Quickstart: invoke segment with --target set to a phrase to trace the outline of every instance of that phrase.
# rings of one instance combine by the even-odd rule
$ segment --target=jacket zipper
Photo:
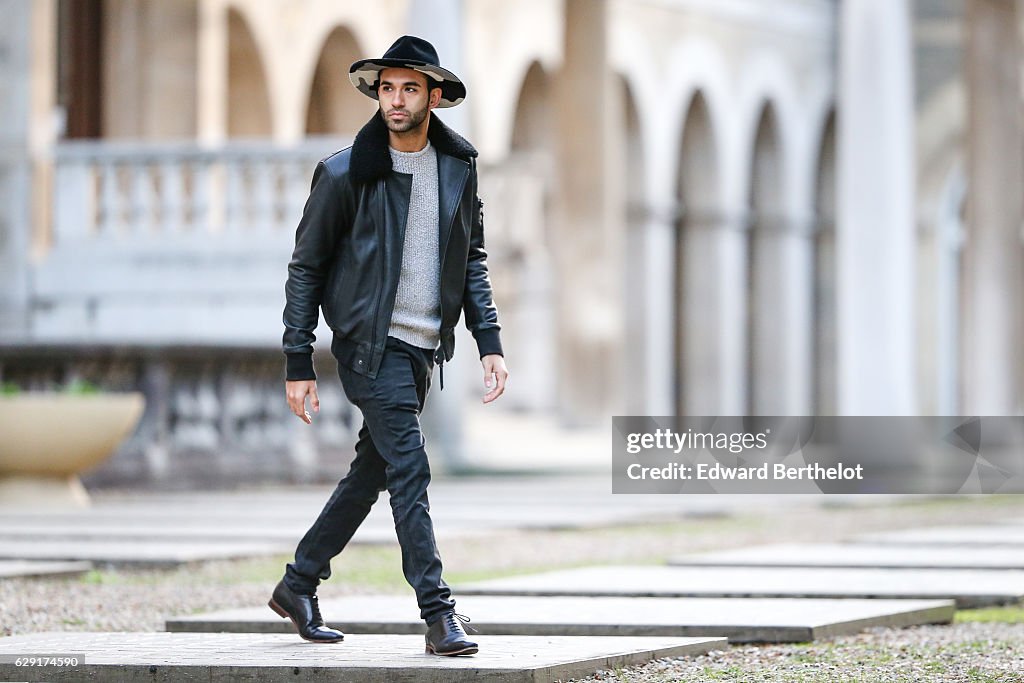
[[[470,173],[466,173],[463,177],[456,196],[458,200],[454,204],[449,214],[446,218],[447,225],[452,226],[455,214],[461,201],[461,197],[464,191]],[[439,284],[443,281],[444,266],[450,240],[451,228],[448,231],[449,238],[444,246],[444,250],[441,254],[439,276]],[[439,286],[439,309],[441,321],[441,329],[439,330],[443,335],[444,317],[442,287]],[[445,354],[444,346],[442,337],[441,350],[442,354],[441,367],[441,382],[443,390],[443,364],[446,359]],[[470,230],[470,240],[472,237],[472,227]]]
[[[379,259],[379,264],[378,291],[375,300],[375,312],[373,322],[373,329],[371,349],[371,358],[377,354],[377,345],[380,307],[385,269],[385,261],[386,235],[380,240]],[[384,226],[385,216],[384,204],[386,195],[386,179],[381,179],[382,191],[379,198],[379,205],[380,219],[378,225]]]
[[[439,270],[439,285],[443,282],[444,266],[450,242],[450,234],[453,227],[454,217],[458,207],[461,202],[461,198],[468,180],[469,172],[463,176],[456,196],[457,200],[453,205],[451,212],[446,218],[446,223],[449,227],[448,232],[449,238],[445,245],[441,256]],[[442,287],[439,286],[439,309],[441,323],[439,333],[441,337],[440,344],[441,357],[438,363],[440,390],[443,391],[444,386],[443,367],[446,360],[446,356],[443,333],[444,329],[444,313]],[[472,237],[472,227],[470,230],[470,240]]]

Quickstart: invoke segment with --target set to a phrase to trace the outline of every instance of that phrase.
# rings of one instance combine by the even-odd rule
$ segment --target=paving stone
[[[0,547],[10,540],[60,540],[113,541],[158,540],[172,542],[201,542],[208,541],[282,543],[291,552],[331,494],[333,487],[311,487],[209,492],[150,492],[138,493],[96,492],[90,509],[63,511],[24,505],[12,506],[0,504]],[[625,498],[609,493],[604,477],[482,477],[432,482],[431,491],[432,513],[436,535],[441,539],[491,534],[500,529],[529,528],[577,529],[633,521],[680,518],[688,509],[669,497]],[[351,542],[358,544],[397,544],[390,507],[385,491]],[[731,503],[717,502],[718,508],[757,504],[740,498]],[[710,503],[701,503],[701,509],[708,509]]]
[[[0,578],[6,578],[36,576],[61,576],[82,574],[90,570],[92,566],[90,562],[76,561],[68,561],[64,562],[48,561],[0,560]]]
[[[0,552],[0,558],[93,560],[106,563],[171,565],[185,561],[220,557],[291,553],[332,492],[333,487],[314,486],[232,491],[128,492],[96,491],[91,508],[69,512],[29,506],[0,504]],[[858,496],[782,497],[766,495],[674,496],[617,496],[611,493],[604,476],[528,477],[519,476],[439,479],[431,484],[432,515],[438,539],[487,535],[507,529],[579,529],[634,522],[675,520],[694,515],[723,515],[739,510],[805,507],[810,510],[826,502],[846,500],[853,505],[866,504]],[[351,541],[358,544],[397,544],[386,494],[381,497]],[[206,545],[223,544],[225,552],[211,554]],[[154,550],[151,542],[159,542],[177,550]],[[139,548],[139,553],[123,552],[125,548]]]
[[[194,561],[273,555],[292,550],[293,546],[263,543],[183,542],[154,542],[148,543],[129,540],[14,540],[7,539],[0,543],[0,558],[39,560],[79,560],[126,565],[171,566]]]
[[[1008,518],[1001,518],[993,520],[993,523],[1003,525],[1003,524],[1013,526],[1024,526],[1024,517],[1010,517]]]
[[[671,566],[600,566],[563,570],[456,585],[456,596],[491,594],[552,596],[562,595],[605,596],[704,597],[876,598],[951,599],[961,608],[1012,603],[1024,598],[1024,571],[1006,570],[911,569],[810,567],[806,568],[774,567],[715,567],[712,571],[705,567]]]
[[[810,495],[798,498],[763,495],[675,496],[624,496],[611,494],[606,476],[593,477],[567,476],[520,476],[452,478],[439,477],[431,483],[431,511],[439,530],[469,528],[463,521],[470,518],[474,527],[501,528],[585,528],[634,521],[678,519],[691,515],[725,515],[739,510],[813,508],[826,504],[865,505],[864,496]],[[32,521],[70,522],[106,520],[117,524],[130,521],[169,523],[232,523],[236,526],[298,527],[301,534],[308,528],[332,492],[333,487],[313,486],[208,492],[131,492],[95,491],[91,508],[68,514],[24,505],[6,506],[0,501],[0,529]],[[371,511],[365,525],[393,528],[386,491]],[[871,505],[899,497],[871,496]]]
[[[848,540],[854,542],[881,545],[918,545],[939,546],[952,545],[975,546],[1024,546],[1024,528],[1008,525],[979,525],[975,526],[946,526],[909,529],[862,534]]]
[[[770,544],[729,550],[681,555],[671,560],[669,564],[697,566],[760,566],[805,567],[809,566],[894,568],[899,567],[961,569],[1024,569],[1024,547],[988,547],[983,550],[951,547],[938,547],[916,546],[908,547],[856,544]]]
[[[857,632],[872,626],[898,627],[928,623],[950,623],[956,608],[952,600],[826,600],[782,598],[688,598],[477,596],[457,597],[457,610],[473,618],[471,625],[484,635],[663,636],[727,636],[731,642],[803,642]],[[321,610],[329,624],[348,633],[422,633],[424,628],[413,595],[352,596],[321,602]],[[233,610],[170,619],[166,623],[167,631],[294,633],[293,625],[264,607]]]
[[[460,681],[541,683],[591,675],[598,670],[643,663],[655,658],[695,655],[726,645],[725,638],[589,637],[557,636],[479,636],[480,652],[474,656],[451,658],[424,654],[422,635],[348,635],[344,642],[329,645],[307,643],[294,635],[262,634],[50,632],[0,638],[0,655],[7,662],[11,655],[64,655],[79,652],[85,664],[61,669],[16,667],[13,663],[0,663],[0,680],[55,681],[116,681],[120,683],[190,680],[215,682],[245,680],[273,683],[280,681],[342,681],[349,683],[396,681],[415,681],[419,683],[452,683]]]
[[[288,525],[260,523],[242,523],[238,520],[144,519],[96,519],[80,518],[72,521],[62,520],[30,519],[0,522],[0,543],[9,540],[57,540],[152,541],[181,542],[238,541],[295,545],[309,526],[298,522]],[[368,526],[360,529],[362,543],[385,543],[397,540],[393,527],[379,529]],[[315,516],[306,521],[311,523]]]

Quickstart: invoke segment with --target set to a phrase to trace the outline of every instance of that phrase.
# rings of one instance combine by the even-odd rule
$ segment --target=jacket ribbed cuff
[[[503,356],[503,352],[498,328],[490,328],[488,329],[478,330],[474,335],[478,347],[480,359],[487,355],[495,354]]]
[[[286,381],[311,380],[316,380],[311,353],[286,353]]]

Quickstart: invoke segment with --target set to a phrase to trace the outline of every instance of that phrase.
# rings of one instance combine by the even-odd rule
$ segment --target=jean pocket
[[[360,401],[365,395],[368,378],[340,364],[339,363],[338,370],[339,378],[344,392],[349,401],[357,406]]]

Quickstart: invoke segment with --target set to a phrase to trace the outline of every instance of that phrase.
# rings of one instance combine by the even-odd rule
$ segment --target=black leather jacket
[[[388,143],[388,129],[377,113],[356,136],[353,145],[320,161],[314,173],[311,192],[296,230],[295,247],[288,268],[285,295],[283,349],[287,358],[287,380],[316,379],[311,356],[320,307],[334,335],[332,350],[341,364],[369,377],[376,377],[383,353],[401,270],[403,241],[411,191],[411,175],[392,171]],[[454,329],[464,309],[467,328],[473,333],[480,355],[502,354],[496,308],[493,303],[484,247],[482,204],[477,195],[476,149],[431,114],[427,136],[437,152],[438,165],[441,343],[435,354],[435,363],[450,360],[454,353]]]

